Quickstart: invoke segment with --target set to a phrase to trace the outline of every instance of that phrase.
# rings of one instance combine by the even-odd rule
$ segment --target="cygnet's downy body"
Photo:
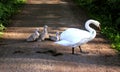
[[[26,41],[30,42],[35,41],[39,38],[40,34],[39,35],[39,30],[40,29],[36,28],[35,32],[30,35],[26,40]]]
[[[56,32],[56,36],[49,36],[49,39],[53,41],[59,41],[60,37],[59,39],[59,32]]]
[[[47,30],[48,26],[46,25],[45,25],[42,32],[41,33],[39,37],[39,41],[42,41],[46,39],[46,37],[47,39],[49,35],[48,34],[48,28]]]

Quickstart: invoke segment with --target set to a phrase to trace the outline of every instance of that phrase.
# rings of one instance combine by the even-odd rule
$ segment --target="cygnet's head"
[[[59,36],[60,32],[58,30],[56,33],[56,36]]]
[[[56,33],[56,39],[57,37],[56,41],[59,41],[60,39],[60,34],[59,36],[60,32],[58,30]]]
[[[57,31],[56,34],[59,34],[59,31]]]
[[[44,25],[44,28],[48,28],[48,26],[46,25]]]

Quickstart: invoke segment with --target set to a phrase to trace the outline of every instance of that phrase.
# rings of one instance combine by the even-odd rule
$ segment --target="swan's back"
[[[90,33],[84,30],[79,29],[75,28],[70,28],[65,31],[61,33],[60,38],[61,40],[65,40],[70,42],[77,43],[84,39],[85,39],[90,37]]]

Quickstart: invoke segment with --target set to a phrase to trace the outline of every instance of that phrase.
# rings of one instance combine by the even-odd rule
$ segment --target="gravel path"
[[[83,50],[89,52],[88,54],[83,54],[79,53],[79,49],[77,47],[75,50],[75,55],[71,55],[71,49],[70,47],[66,47],[54,44],[54,42],[52,41],[46,40],[42,42],[26,42],[25,39],[33,32],[35,28],[40,28],[41,31],[42,29],[45,24],[49,26],[48,31],[49,29],[49,34],[54,35],[57,30],[61,31],[61,32],[67,28],[73,27],[80,28],[84,29],[84,24],[88,17],[85,12],[81,9],[77,8],[70,0],[28,0],[27,4],[22,8],[21,12],[13,17],[11,18],[12,22],[11,23],[5,32],[1,40],[0,41],[0,72],[120,72],[120,55],[116,53],[118,52],[110,47],[110,43],[104,36],[100,34],[100,31],[97,31],[97,35],[95,39],[92,41],[88,43],[81,46]]]

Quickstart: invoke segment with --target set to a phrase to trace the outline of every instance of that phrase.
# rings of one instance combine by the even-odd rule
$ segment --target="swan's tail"
[[[70,42],[65,40],[60,40],[62,41],[58,41],[54,43],[59,44],[65,46],[70,46],[72,44]]]

